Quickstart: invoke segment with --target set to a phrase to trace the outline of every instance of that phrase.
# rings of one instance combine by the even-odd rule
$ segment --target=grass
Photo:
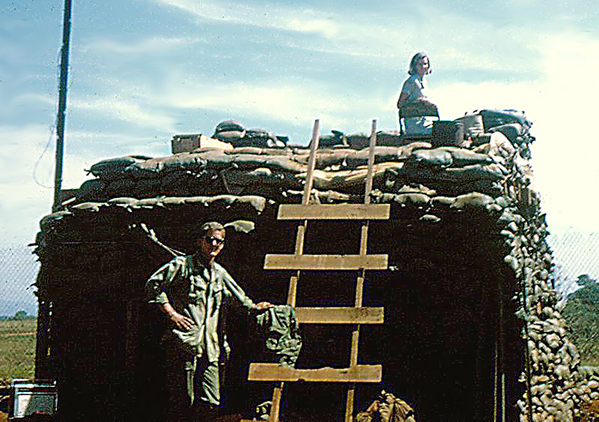
[[[27,318],[22,320],[0,320],[0,385],[5,385],[9,383],[11,379],[24,378],[33,378],[35,365],[36,330],[37,318]]]

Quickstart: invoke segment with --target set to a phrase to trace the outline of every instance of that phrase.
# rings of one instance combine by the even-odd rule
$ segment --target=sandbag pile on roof
[[[275,136],[272,132],[266,130],[254,128],[246,129],[242,123],[231,120],[226,120],[219,123],[216,127],[212,137],[221,141],[226,142],[234,146],[250,146],[276,148],[280,148],[285,147],[286,143],[285,141],[286,137]]]
[[[156,196],[187,196],[229,194],[259,195],[281,202],[292,191],[301,190],[306,176],[309,150],[297,148],[271,148],[239,147],[229,151],[209,149],[157,158],[128,156],[103,160],[91,166],[88,172],[96,178],[84,182],[69,205],[87,201],[104,201],[116,197],[148,198]],[[458,195],[475,191],[496,197],[503,191],[502,182],[510,173],[515,149],[500,133],[491,136],[491,142],[473,150],[456,147],[432,148],[428,142],[417,142],[399,147],[384,146],[376,147],[374,187],[382,192],[398,194],[404,186],[424,185],[443,195]],[[368,149],[335,148],[318,150],[313,188],[317,191],[333,191],[344,194],[357,194],[364,190]]]
[[[531,158],[530,149],[530,145],[535,141],[535,137],[530,132],[532,122],[526,118],[524,111],[508,110],[491,110],[485,109],[474,113],[479,114],[482,118],[485,132],[490,133],[500,132],[507,137],[511,143],[517,147],[520,155],[524,158]]]

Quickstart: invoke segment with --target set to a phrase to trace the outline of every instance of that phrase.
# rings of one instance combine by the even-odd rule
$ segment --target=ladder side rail
[[[373,183],[374,163],[375,159],[376,133],[377,121],[373,118],[369,146],[368,169],[365,187],[364,202],[368,206],[371,202],[371,194]],[[356,324],[352,332],[352,339],[350,353],[350,367],[354,367],[358,365],[358,356],[360,329],[360,324]],[[347,390],[346,401],[345,422],[352,422],[355,396],[356,384],[350,384]],[[363,304],[363,296],[364,282],[366,269],[361,267],[359,276],[357,277],[354,306],[359,309]],[[369,224],[369,220],[364,220],[361,228],[360,249],[360,255],[365,256],[367,252]]]
[[[314,172],[316,160],[316,152],[318,148],[319,140],[319,131],[320,123],[318,118],[314,123],[311,142],[310,156],[307,171],[306,178],[302,200],[302,205],[308,205],[310,201],[310,196],[313,183]],[[269,415],[269,422],[279,422],[280,407],[284,382],[280,382],[273,390],[271,411]],[[308,221],[304,219],[298,226],[296,236],[295,255],[303,255],[305,237]],[[293,307],[296,305],[297,293],[297,288],[301,273],[299,268],[295,275],[291,276],[288,291],[287,304]]]

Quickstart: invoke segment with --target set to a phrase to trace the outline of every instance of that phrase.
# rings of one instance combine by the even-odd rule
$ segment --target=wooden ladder
[[[388,258],[387,254],[367,255],[369,220],[379,220],[388,219],[390,214],[390,204],[370,204],[370,194],[372,189],[376,139],[376,120],[373,120],[364,200],[364,204],[334,204],[328,205],[310,204],[310,197],[313,181],[319,137],[319,119],[314,124],[307,175],[301,204],[283,204],[278,207],[278,220],[300,220],[296,234],[295,253],[290,255],[278,254],[266,254],[264,266],[264,270],[296,270],[290,279],[287,304],[295,307],[298,284],[302,270],[350,270],[358,271],[356,283],[354,307],[306,307],[294,308],[298,321],[303,324],[345,324],[353,325],[349,368],[338,368],[298,369],[273,363],[251,363],[249,371],[248,381],[272,381],[277,382],[273,392],[269,422],[278,422],[283,388],[285,382],[303,381],[308,382],[339,382],[348,384],[344,422],[351,422],[353,418],[354,399],[356,383],[377,383],[382,381],[382,365],[358,365],[358,351],[360,328],[361,324],[382,324],[384,320],[384,307],[362,307],[365,274],[367,270],[387,270]],[[309,220],[345,220],[362,220],[360,247],[360,253],[356,255],[309,255],[303,253],[306,229]]]

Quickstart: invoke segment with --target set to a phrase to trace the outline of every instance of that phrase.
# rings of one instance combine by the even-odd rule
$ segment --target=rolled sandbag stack
[[[521,157],[528,159],[531,158],[530,145],[536,140],[529,132],[532,123],[526,117],[524,111],[520,112],[515,110],[482,110],[477,113],[482,116],[485,132],[490,133],[494,133],[498,132],[503,134],[516,146]]]
[[[295,195],[294,191],[301,190],[305,179],[308,157],[307,149],[241,147],[226,151],[207,149],[160,158],[128,157],[104,160],[93,165],[89,171],[97,179],[84,182],[72,204],[84,201],[104,201],[116,197],[147,198],[157,196],[190,196],[212,194],[256,194],[280,201]],[[418,142],[399,147],[381,146],[375,148],[374,187],[384,193],[401,194],[412,187],[422,185],[442,196],[457,197],[474,191],[496,198],[503,192],[503,182],[509,172],[511,150],[509,141],[504,138],[502,142],[495,140],[491,146],[476,151],[455,147],[431,148],[430,143]],[[344,195],[360,194],[363,190],[367,174],[368,149],[335,149],[318,150],[314,180],[315,193],[329,191]]]
[[[302,179],[294,176],[304,170],[303,166],[283,155],[262,155],[254,153],[257,149],[241,148],[239,154],[216,150],[207,150],[133,162],[122,166],[116,171],[105,171],[105,161],[96,164],[89,170],[97,179],[84,182],[77,196],[77,201],[102,201],[115,197],[149,198],[159,195],[168,196],[190,196],[212,194],[238,194],[245,190],[270,193],[274,196],[279,192],[289,188],[301,188]]]
[[[242,145],[242,139],[244,138],[246,131],[243,125],[239,122],[231,120],[226,120],[219,123],[215,128],[214,134],[212,136],[213,138],[229,143],[234,146],[238,146]]]
[[[285,147],[285,144],[278,139],[274,134],[275,133],[262,129],[248,129],[245,134],[244,138],[242,140],[243,144],[249,146],[272,148],[278,148]]]
[[[320,149],[329,148],[348,147],[347,138],[342,132],[336,130],[332,130],[330,134],[325,134],[320,136],[319,141],[318,148]]]
[[[402,146],[412,142],[401,136],[399,132],[395,131],[378,131],[376,135],[376,145],[381,146]],[[352,148],[357,149],[369,148],[370,140],[370,135],[362,132],[344,135],[346,145]]]
[[[215,128],[213,138],[226,142],[236,147],[244,147],[242,146],[253,147],[284,148],[286,143],[281,140],[286,137],[277,137],[272,132],[262,129],[251,128],[247,129],[239,122],[231,120],[227,120],[219,123]]]

